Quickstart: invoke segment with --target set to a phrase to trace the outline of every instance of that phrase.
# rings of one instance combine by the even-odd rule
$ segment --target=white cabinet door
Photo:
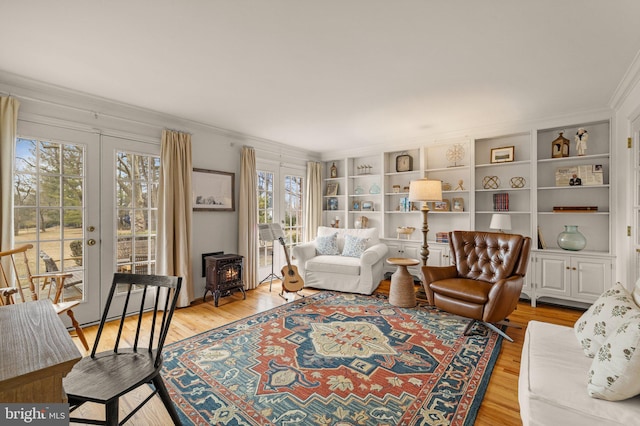
[[[611,259],[601,259],[585,257],[572,257],[571,261],[572,285],[572,295],[580,300],[589,301],[594,301],[607,289],[611,288],[612,274],[612,263]]]
[[[451,263],[449,253],[449,248],[448,244],[429,244],[429,257],[427,261],[427,266],[449,266]],[[418,254],[420,250],[418,247]],[[421,259],[418,256],[417,259]]]
[[[569,258],[564,256],[549,255],[543,254],[536,254],[535,258],[536,262],[535,266],[536,270],[535,277],[538,287],[536,293],[536,297],[542,296],[546,296],[566,298],[571,296],[570,273]]]
[[[612,258],[606,257],[554,254],[535,253],[534,257],[535,273],[533,281],[537,286],[535,290],[535,298],[545,297],[552,297],[588,303],[592,303],[606,290],[611,287],[612,279]]]

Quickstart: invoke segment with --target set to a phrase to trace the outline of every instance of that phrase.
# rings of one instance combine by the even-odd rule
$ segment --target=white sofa
[[[337,244],[338,254],[326,255],[317,254],[316,240],[295,246],[292,251],[292,262],[297,268],[299,273],[303,279],[305,287],[371,295],[379,285],[383,277],[383,271],[385,256],[388,251],[387,246],[380,242],[377,228],[356,229],[334,228],[320,226],[317,233],[317,237],[329,237],[337,232]],[[366,248],[360,257],[342,256],[345,244],[345,234],[366,239]]]
[[[589,373],[594,370],[595,360],[601,353],[590,345],[596,340],[587,339],[587,349],[583,348],[585,339],[579,340],[578,327],[568,327],[536,321],[530,321],[527,327],[522,351],[518,391],[521,418],[524,426],[545,425],[579,426],[592,425],[625,425],[640,424],[640,395],[620,400],[599,399],[589,395],[593,390],[595,374],[590,383]],[[603,344],[597,347],[606,346],[616,338],[618,326],[615,331],[610,331]],[[640,379],[633,373],[618,375],[636,382]],[[594,358],[587,357],[585,350],[595,350],[596,354]],[[590,313],[591,309],[576,322],[576,326]],[[605,370],[604,378],[610,379],[609,372]],[[598,388],[607,392],[606,385]],[[592,306],[596,309],[601,299]],[[639,299],[634,296],[636,308]],[[604,321],[612,324],[611,317]],[[603,319],[597,318],[596,323]]]

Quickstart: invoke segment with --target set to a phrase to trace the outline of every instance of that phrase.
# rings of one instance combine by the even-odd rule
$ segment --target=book
[[[547,248],[545,240],[544,240],[542,232],[540,226],[537,227],[538,239],[538,249],[545,249]]]
[[[586,213],[591,212],[597,212],[599,207],[595,206],[554,206],[553,208],[553,212],[561,212],[559,213],[565,212],[569,213],[584,212]]]
[[[507,193],[495,193],[497,194],[493,194],[493,210],[496,211],[509,211],[509,194]]]

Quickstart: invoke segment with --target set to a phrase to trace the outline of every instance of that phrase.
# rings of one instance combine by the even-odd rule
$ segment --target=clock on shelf
[[[454,165],[448,167],[455,167],[462,166],[457,164],[464,157],[465,153],[465,147],[461,144],[454,144],[447,150],[446,155],[447,160]]]
[[[410,155],[406,153],[402,153],[396,157],[396,172],[403,172],[412,171],[413,169],[413,159]]]

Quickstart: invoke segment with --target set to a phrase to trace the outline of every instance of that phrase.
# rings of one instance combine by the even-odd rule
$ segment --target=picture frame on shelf
[[[491,153],[490,162],[493,164],[498,163],[513,162],[514,158],[515,146],[508,146],[506,147],[492,148]]]
[[[336,182],[329,182],[328,184],[327,182],[326,192],[326,196],[337,196],[338,194],[338,190],[339,184]]]
[[[435,201],[433,204],[433,210],[436,211],[450,211],[450,204],[449,200],[445,199],[441,200],[443,201]]]
[[[362,201],[361,204],[361,211],[374,211],[374,205],[373,201]]]
[[[338,198],[332,197],[328,199],[328,210],[337,210],[339,209]]]
[[[351,209],[353,211],[360,211],[361,209],[361,203],[359,200],[355,200],[352,202]]]
[[[452,198],[452,211],[461,212],[465,211],[464,210],[464,198]]]

